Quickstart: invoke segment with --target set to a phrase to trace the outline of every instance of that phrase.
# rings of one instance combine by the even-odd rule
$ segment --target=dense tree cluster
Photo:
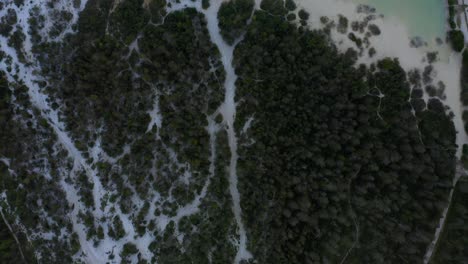
[[[0,255],[2,259],[6,263],[23,263],[18,246],[13,236],[8,228],[5,223],[3,219],[0,219]],[[10,104],[11,96],[11,92],[7,82],[3,75],[0,78],[0,125],[2,126],[6,125],[11,118]],[[10,177],[7,165],[2,161],[0,161],[0,180]],[[5,142],[6,140],[10,140],[5,133],[0,133],[0,142]],[[2,211],[7,208],[2,203]]]
[[[283,0],[262,0],[260,4],[260,8],[265,11],[274,16],[283,16],[287,14],[288,10]],[[290,1],[287,2],[289,3],[288,7],[292,7]]]
[[[435,264],[452,263],[464,263],[468,258],[468,251],[466,245],[468,245],[468,229],[467,225],[468,219],[468,207],[466,202],[468,201],[468,181],[466,177],[460,179],[460,180],[455,188],[452,202],[447,215],[447,219],[445,224],[434,254],[430,262]]]
[[[463,32],[461,31],[459,26],[457,26],[456,15],[456,9],[458,5],[458,1],[456,0],[447,0],[448,7],[448,20],[450,27],[450,29],[447,34],[448,34],[448,38],[452,47],[454,51],[460,52],[464,49],[465,45],[465,37]]]
[[[0,126],[7,128],[0,131],[0,185],[6,199],[1,201],[2,210],[20,242],[27,263],[34,261],[34,251],[41,252],[45,250],[53,250],[54,254],[50,254],[43,257],[43,261],[53,261],[57,258],[64,260],[69,259],[69,253],[64,244],[57,241],[40,239],[30,242],[27,239],[28,234],[47,232],[53,230],[57,232],[61,229],[68,230],[68,207],[64,200],[64,195],[59,185],[57,167],[67,165],[63,155],[60,151],[55,151],[54,143],[55,138],[45,120],[41,119],[37,110],[31,107],[26,86],[19,84],[12,84],[8,82],[5,75],[0,73]],[[14,249],[10,255],[0,253],[3,259],[19,257],[19,249]],[[4,246],[13,250],[12,246],[16,248],[16,242],[11,238],[5,239]],[[59,234],[52,231],[51,238]],[[2,225],[2,233],[10,231],[4,230]],[[49,170],[49,175],[44,173]]]
[[[227,137],[224,131],[217,133],[215,167],[214,175],[210,176],[210,137],[206,130],[209,116],[213,115],[223,100],[224,90],[222,86],[224,79],[224,72],[221,66],[217,49],[210,41],[204,17],[193,9],[188,9],[181,12],[175,12],[167,16],[164,24],[158,27],[150,26],[145,29],[140,43],[141,53],[148,61],[143,62],[139,70],[147,81],[157,84],[160,113],[162,117],[162,128],[153,128],[153,132],[157,131],[162,141],[155,145],[158,151],[156,155],[158,173],[154,188],[163,195],[172,195],[175,199],[175,205],[183,205],[191,201],[195,195],[201,192],[203,185],[210,178],[207,195],[202,201],[199,213],[181,219],[180,223],[171,223],[153,245],[159,263],[205,263],[209,258],[218,263],[230,262],[234,257],[235,248],[227,239],[236,232],[234,219],[230,207],[231,202],[229,194],[226,169],[230,154],[227,145]],[[170,158],[170,153],[165,153],[169,148],[176,152],[178,163],[189,163],[189,168],[172,168],[176,165]],[[180,176],[186,173],[191,173],[190,185],[183,183]],[[182,245],[177,242],[181,233],[185,234]],[[168,212],[157,212],[172,214],[173,210],[168,208]],[[171,206],[167,201],[161,207]],[[154,150],[154,146],[149,145],[149,148]],[[136,152],[132,156],[140,155]]]
[[[448,14],[449,12],[448,21],[449,25],[452,30],[456,29],[457,26],[455,20],[456,11],[455,9],[458,4],[458,1],[456,0],[447,0],[448,6]]]
[[[465,50],[462,55],[462,64],[460,77],[461,87],[461,91],[460,98],[462,102],[463,105],[466,106],[468,105],[468,50],[465,49]],[[463,119],[465,123],[465,131],[468,131],[468,111],[465,110],[463,113]]]
[[[258,263],[339,263],[344,259],[348,263],[399,263],[402,259],[415,263],[420,263],[431,240],[442,210],[446,203],[455,166],[455,129],[441,102],[435,99],[430,101],[426,110],[422,109],[413,116],[407,75],[396,60],[385,59],[370,68],[363,66],[355,67],[356,53],[352,49],[341,55],[322,31],[308,31],[289,23],[283,18],[264,12],[256,12],[244,40],[235,51],[235,62],[239,76],[238,89],[239,110],[236,125],[240,134],[244,124],[253,114],[254,118],[247,136],[255,140],[250,146],[246,140],[240,152],[239,172],[244,218],[249,231],[250,247]]]
[[[464,49],[465,45],[465,41],[464,34],[461,30],[452,30],[448,32],[448,36],[450,40],[453,50],[460,52]]]
[[[0,256],[2,260],[2,262],[7,263],[25,263],[25,262],[22,258],[16,242],[10,231],[6,225],[2,220],[0,223]],[[2,164],[0,164],[1,168]]]
[[[155,25],[162,23],[162,19],[166,14],[165,8],[166,4],[166,0],[159,0],[147,1],[148,5],[145,5],[143,0],[137,0],[135,1],[121,1],[112,13],[109,22],[110,30],[115,37],[127,44],[130,44],[137,36],[143,28],[149,23]]]
[[[254,5],[254,0],[230,0],[230,1],[222,3],[218,13],[219,25],[220,30],[222,35],[224,39],[228,44],[232,45],[237,38],[239,38],[247,25],[247,22],[251,15]]]
[[[13,27],[17,22],[18,19],[15,10],[11,8],[10,8],[6,11],[6,15],[1,18],[0,23],[0,34],[6,37],[7,36],[12,32],[13,28]]]

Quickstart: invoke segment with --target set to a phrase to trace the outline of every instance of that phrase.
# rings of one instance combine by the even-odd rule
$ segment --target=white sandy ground
[[[446,43],[439,47],[435,45],[431,44],[426,47],[416,48],[410,47],[409,43],[412,37],[409,33],[407,27],[394,17],[384,17],[373,21],[382,31],[381,36],[370,38],[371,46],[375,48],[378,53],[371,59],[366,53],[359,59],[359,63],[364,63],[368,65],[376,61],[385,57],[397,57],[402,67],[407,71],[414,69],[420,69],[421,73],[427,63],[425,59],[427,51],[438,51],[440,60],[433,64],[435,72],[434,78],[436,83],[439,80],[443,81],[446,86],[445,93],[447,98],[442,102],[449,106],[454,115],[453,121],[457,132],[457,137],[456,142],[458,146],[457,157],[460,158],[463,144],[468,143],[468,138],[464,128],[464,123],[462,119],[462,114],[465,107],[462,104],[460,98],[461,87],[460,82],[461,54],[452,52],[450,46]],[[322,27],[320,20],[320,16],[326,16],[336,21],[339,13],[348,18],[350,22],[354,20],[361,20],[365,15],[356,13],[357,5],[353,2],[342,0],[330,0],[326,1],[318,0],[297,0],[299,6],[303,8],[310,13],[310,25],[313,29]],[[434,239],[428,247],[424,260],[425,264],[429,261],[432,255],[436,244],[439,238],[446,219],[447,212],[452,200],[453,188],[448,197],[448,203],[441,216],[439,225],[436,230]],[[353,43],[348,39],[347,34],[340,34],[336,30],[332,30],[332,37],[340,50],[344,51],[350,47],[355,47]],[[460,178],[466,172],[457,164],[457,172],[453,181],[453,186],[455,186]],[[465,37],[468,36],[468,32],[463,15],[461,28],[465,33]],[[425,94],[424,98],[427,101],[429,95]],[[466,0],[459,0],[460,4]],[[426,42],[431,43],[431,39]]]

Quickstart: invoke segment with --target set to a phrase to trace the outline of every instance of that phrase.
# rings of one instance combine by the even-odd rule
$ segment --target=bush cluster
[[[245,29],[247,22],[251,15],[254,5],[254,0],[232,0],[230,1],[222,3],[218,12],[219,27],[221,34],[226,42],[231,45],[233,44],[235,40],[239,38]]]

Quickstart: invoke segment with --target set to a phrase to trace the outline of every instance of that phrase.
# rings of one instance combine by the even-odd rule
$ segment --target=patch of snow
[[[254,119],[253,115],[252,117],[249,117],[249,118],[245,123],[241,131],[242,135],[243,134],[247,133],[248,130],[251,126],[252,122]]]
[[[149,115],[151,119],[150,123],[148,125],[147,132],[151,131],[155,125],[159,130],[161,128],[162,124],[162,116],[160,113],[159,105],[159,101],[158,97],[154,100],[153,109],[147,113],[149,114]]]
[[[10,167],[10,159],[4,158],[0,158],[0,162],[2,162],[8,167]]]

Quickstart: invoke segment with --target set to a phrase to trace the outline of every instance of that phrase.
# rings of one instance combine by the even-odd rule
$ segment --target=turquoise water
[[[421,37],[427,41],[431,41],[438,37],[444,39],[445,33],[445,15],[446,17],[445,8],[445,0],[352,0],[358,3],[368,4],[377,8],[377,12],[385,15],[386,17],[393,16],[397,18],[407,26],[411,35]]]

